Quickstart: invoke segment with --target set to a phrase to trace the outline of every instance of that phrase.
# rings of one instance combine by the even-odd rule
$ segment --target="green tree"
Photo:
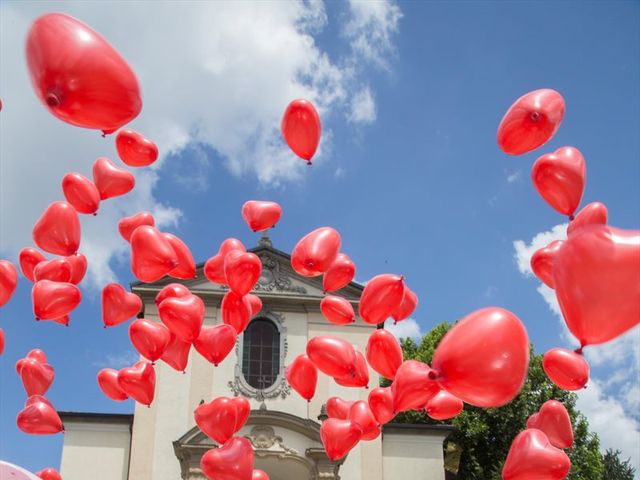
[[[599,441],[597,435],[589,431],[587,419],[575,407],[576,395],[558,388],[548,379],[542,368],[542,355],[536,355],[532,347],[528,377],[521,392],[511,403],[500,408],[482,409],[465,404],[465,409],[460,415],[448,422],[440,422],[432,420],[423,412],[410,411],[398,415],[394,421],[404,423],[425,423],[430,424],[449,423],[456,427],[456,431],[448,438],[445,452],[459,452],[459,463],[457,467],[457,478],[464,480],[479,480],[500,479],[502,467],[507,455],[510,445],[515,436],[526,427],[527,418],[538,410],[545,401],[552,399],[562,402],[568,410],[573,424],[575,441],[573,448],[567,451],[572,463],[571,473],[567,478],[571,480],[591,480],[603,478],[604,465],[602,456],[599,451]],[[436,347],[450,327],[447,323],[443,322],[424,336],[419,344],[410,339],[403,339],[402,343],[405,359],[415,359],[430,364]]]
[[[603,457],[604,465],[604,472],[602,478],[604,480],[634,480],[635,470],[630,464],[630,460],[623,461],[619,458],[621,453],[619,450],[608,449]]]

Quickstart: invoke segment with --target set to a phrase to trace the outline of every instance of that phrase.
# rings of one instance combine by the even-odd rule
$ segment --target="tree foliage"
[[[528,377],[519,395],[509,404],[499,408],[484,409],[466,405],[464,411],[460,415],[448,422],[440,422],[432,420],[423,412],[411,411],[400,414],[394,421],[405,423],[422,423],[433,424],[448,423],[456,427],[456,431],[448,438],[445,452],[459,452],[459,463],[457,467],[457,478],[465,480],[479,480],[500,479],[502,467],[513,439],[521,431],[526,428],[526,422],[529,416],[537,411],[545,401],[552,399],[562,402],[568,410],[573,424],[575,441],[572,449],[566,451],[572,462],[571,474],[566,478],[573,480],[590,480],[615,477],[603,477],[604,467],[603,458],[599,450],[599,441],[597,435],[589,431],[587,419],[576,408],[576,395],[558,388],[547,377],[542,367],[542,355],[536,355],[532,347]],[[419,344],[410,339],[403,339],[402,343],[405,359],[415,359],[430,364],[437,345],[450,327],[447,323],[443,322],[424,336]],[[455,472],[456,466],[447,465]]]
[[[604,474],[602,478],[608,480],[634,480],[635,474],[635,469],[630,465],[630,460],[622,461],[620,457],[621,452],[618,450],[608,449],[603,457],[604,467]]]

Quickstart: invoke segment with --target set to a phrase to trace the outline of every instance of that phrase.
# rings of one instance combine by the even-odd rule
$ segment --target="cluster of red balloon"
[[[62,478],[60,474],[57,470],[54,469],[49,467],[38,471],[34,474],[42,480],[62,480]]]
[[[63,431],[62,422],[56,410],[44,396],[49,389],[54,379],[54,368],[48,364],[45,353],[39,349],[32,349],[26,357],[18,360],[15,367],[17,373],[21,380],[28,398],[23,410],[19,412],[16,423],[20,430],[28,434],[55,434]]]
[[[531,259],[531,269],[545,285],[554,290],[567,326],[581,344],[575,352],[561,348],[550,349],[543,357],[543,367],[550,380],[560,388],[567,390],[577,390],[584,388],[589,378],[589,367],[582,354],[583,347],[608,342],[640,324],[640,231],[627,231],[608,226],[608,212],[603,204],[596,202],[588,204],[574,217],[583,196],[586,178],[585,160],[575,147],[562,147],[554,152],[542,155],[535,162],[532,169],[532,181],[540,196],[559,213],[569,216],[570,223],[567,229],[567,240],[557,240],[535,252]],[[563,406],[554,401],[546,403],[538,414],[528,422],[528,428],[514,439],[503,473],[503,479],[540,478],[564,479],[571,468],[569,459],[559,448],[568,448],[572,442],[557,442],[557,432],[548,430],[551,424],[562,431],[563,439],[572,438],[570,421]],[[504,152],[514,155],[524,154],[546,143],[556,132],[563,118],[565,107],[564,99],[557,91],[546,89],[531,92],[518,99],[506,113],[498,129],[498,143]]]

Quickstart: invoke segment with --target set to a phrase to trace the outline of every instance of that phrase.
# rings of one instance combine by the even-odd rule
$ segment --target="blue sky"
[[[251,247],[258,238],[244,226],[239,208],[248,199],[270,199],[283,205],[283,219],[271,235],[275,246],[289,252],[299,237],[318,226],[329,225],[341,231],[344,251],[356,262],[360,281],[383,272],[403,273],[421,301],[412,318],[423,332],[442,320],[455,320],[482,306],[497,305],[513,310],[524,321],[537,351],[570,345],[560,321],[537,290],[540,282],[519,272],[514,241],[530,243],[535,236],[565,221],[539,198],[530,181],[530,167],[537,156],[568,144],[580,148],[587,162],[587,186],[583,202],[602,201],[609,207],[610,223],[621,228],[640,228],[640,3],[636,2],[412,2],[365,7],[338,3],[301,5],[265,12],[292,36],[275,56],[257,58],[255,74],[265,87],[249,77],[255,72],[223,55],[202,70],[216,78],[161,73],[156,64],[180,60],[170,49],[163,60],[147,46],[165,23],[178,31],[186,27],[164,10],[146,12],[155,22],[141,25],[145,40],[132,35],[118,12],[75,4],[2,4],[2,56],[0,93],[4,106],[0,117],[3,209],[1,255],[12,260],[28,239],[31,224],[46,205],[60,195],[50,185],[72,168],[89,172],[94,153],[112,155],[112,141],[59,123],[39,106],[27,84],[21,55],[24,30],[40,12],[62,10],[78,16],[106,35],[123,52],[139,75],[145,96],[144,111],[132,126],[151,135],[167,153],[154,171],[138,174],[140,194],[112,201],[115,206],[93,220],[88,247],[96,266],[83,292],[84,300],[68,328],[32,320],[28,284],[23,278],[12,301],[0,313],[8,344],[0,363],[0,458],[34,469],[58,465],[62,439],[23,435],[14,425],[25,396],[12,365],[34,347],[45,349],[57,375],[48,398],[62,411],[131,412],[134,405],[109,402],[94,382],[97,369],[112,365],[123,366],[132,356],[125,326],[104,330],[100,318],[99,287],[114,276],[124,285],[132,280],[126,252],[114,226],[119,214],[155,205],[167,227],[188,242],[198,262],[214,254],[221,239],[235,235]],[[637,345],[637,329],[622,342],[628,351],[596,355],[591,416],[603,425],[613,421],[634,433],[621,440],[619,432],[601,432],[609,446],[620,448],[638,464],[638,392],[629,391],[639,372],[633,350]],[[495,144],[496,127],[509,105],[522,93],[546,86],[560,91],[568,104],[565,119],[555,138],[537,151],[520,157],[506,157]],[[319,158],[311,169],[289,156],[274,132],[287,100],[306,92],[319,104],[325,133]],[[258,26],[253,35],[227,31],[232,55],[258,55],[254,42],[261,39]],[[246,10],[229,6],[216,11],[216,20],[232,25],[256,20]],[[40,126],[16,137],[12,124]],[[181,104],[174,104],[167,92],[175,92]],[[632,375],[611,381],[620,370]],[[15,184],[26,186],[18,195],[11,188]]]

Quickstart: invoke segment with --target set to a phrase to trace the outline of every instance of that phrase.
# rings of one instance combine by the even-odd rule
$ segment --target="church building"
[[[324,318],[319,307],[323,294],[322,279],[301,277],[292,270],[289,255],[273,247],[269,238],[264,236],[252,251],[262,260],[262,276],[252,292],[260,296],[264,306],[238,338],[235,350],[216,368],[192,348],[188,366],[184,373],[175,371],[160,360],[155,365],[157,377],[155,399],[150,407],[136,403],[134,414],[116,414],[60,412],[66,430],[61,461],[61,475],[66,480],[205,480],[199,466],[201,457],[208,449],[218,447],[195,426],[193,412],[201,401],[210,402],[214,397],[242,395],[250,400],[252,410],[247,424],[235,435],[247,437],[255,449],[255,468],[262,469],[274,480],[445,480],[443,442],[453,429],[448,426],[386,424],[379,437],[372,441],[362,441],[343,459],[333,462],[325,454],[320,438],[320,423],[325,416],[324,404],[329,397],[338,396],[347,400],[366,400],[370,390],[338,386],[331,378],[320,373],[315,397],[309,403],[291,389],[284,377],[284,368],[299,354],[305,352],[308,340],[319,335],[334,335],[345,339],[364,353],[369,335],[377,328],[357,318],[355,323],[344,326],[333,325]],[[221,324],[220,305],[227,288],[209,282],[203,274],[203,265],[199,265],[197,278],[180,282],[204,300],[206,307],[205,325]],[[154,299],[162,287],[177,280],[165,278],[155,283],[133,283],[131,289],[143,300],[144,318],[160,322]],[[337,293],[351,301],[356,312],[363,286],[353,282]],[[370,369],[370,388],[378,386],[379,376]]]

